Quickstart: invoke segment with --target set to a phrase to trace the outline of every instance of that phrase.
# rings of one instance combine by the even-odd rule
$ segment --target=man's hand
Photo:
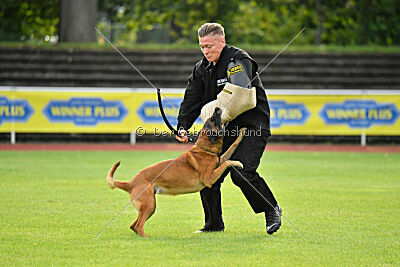
[[[182,143],[188,143],[187,131],[183,129],[179,130],[179,136],[176,136],[176,140],[177,140]]]

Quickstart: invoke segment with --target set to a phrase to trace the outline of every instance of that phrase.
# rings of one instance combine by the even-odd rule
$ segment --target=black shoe
[[[222,232],[224,231],[224,227],[220,228],[219,228],[203,227],[203,228],[192,233],[196,233],[197,235],[197,233],[212,232]]]
[[[267,233],[270,234],[270,235],[274,233],[280,228],[281,224],[281,218],[282,210],[277,204],[274,209],[270,211],[265,212],[266,219],[266,223]]]

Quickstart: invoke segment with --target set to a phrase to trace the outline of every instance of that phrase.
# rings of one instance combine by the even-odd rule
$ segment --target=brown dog
[[[243,168],[242,162],[229,160],[232,155],[241,141],[245,132],[245,128],[241,129],[237,139],[223,155],[219,158],[218,154],[222,152],[222,139],[221,110],[217,107],[212,117],[208,119],[204,125],[194,146],[188,151],[173,160],[167,160],[156,163],[138,172],[136,176],[129,182],[122,182],[113,180],[113,175],[120,163],[119,161],[112,167],[107,176],[107,181],[111,189],[117,187],[126,191],[130,194],[130,199],[138,211],[139,215],[130,227],[135,232],[144,237],[146,236],[143,229],[144,223],[152,216],[155,211],[156,206],[155,193],[168,194],[174,195],[181,194],[198,192],[205,187],[211,187],[228,167],[232,166]]]

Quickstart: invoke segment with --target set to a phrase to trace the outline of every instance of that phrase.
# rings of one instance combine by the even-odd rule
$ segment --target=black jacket
[[[215,66],[208,62],[205,57],[195,65],[192,73],[189,78],[187,88],[185,92],[184,99],[180,106],[177,128],[188,130],[201,113],[201,108],[210,101],[215,100],[227,81],[229,81],[228,68],[232,62],[239,60],[245,64],[244,69],[251,70],[251,74],[250,80],[256,77],[250,87],[256,87],[257,103],[256,107],[241,114],[228,124],[227,130],[244,127],[251,129],[262,129],[267,131],[270,136],[270,111],[268,101],[261,81],[257,73],[258,65],[245,51],[235,47],[230,47],[226,45],[222,51],[219,60]]]

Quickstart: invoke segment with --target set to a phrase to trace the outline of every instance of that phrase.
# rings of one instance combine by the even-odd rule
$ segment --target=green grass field
[[[106,184],[106,173],[115,161],[122,159],[122,164],[115,175],[116,179],[129,179],[140,169],[157,161],[177,156],[181,152],[39,152],[0,151],[0,265],[139,265],[286,265],[399,265],[400,254],[400,154],[289,152],[265,152],[259,169],[276,195],[285,215],[308,240],[304,240],[285,220],[279,232],[271,236],[266,234],[264,216],[254,214],[239,189],[227,178],[222,186],[224,219],[226,228],[225,233],[191,234],[203,225],[203,215],[199,193],[172,197],[157,195],[157,209],[155,215],[145,224],[145,230],[149,238],[145,239],[134,234],[128,227],[136,217],[136,211],[131,206],[97,239],[93,238],[113,217],[129,203],[128,194],[120,190],[111,191]]]

